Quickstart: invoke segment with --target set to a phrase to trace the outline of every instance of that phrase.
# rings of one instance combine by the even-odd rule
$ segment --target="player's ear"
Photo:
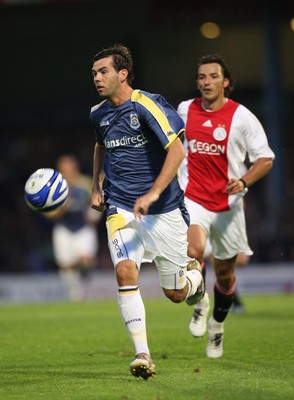
[[[226,88],[229,86],[230,82],[230,80],[226,78],[224,78],[224,80],[223,87]]]
[[[120,81],[123,82],[127,79],[128,75],[128,70],[126,69],[122,69],[119,71]]]

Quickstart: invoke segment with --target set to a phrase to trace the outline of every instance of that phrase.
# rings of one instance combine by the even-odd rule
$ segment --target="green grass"
[[[225,327],[225,353],[222,359],[207,359],[205,355],[206,338],[192,339],[187,328],[192,310],[185,304],[173,304],[165,298],[145,300],[149,343],[157,370],[157,378],[146,381],[131,376],[128,369],[133,356],[133,347],[122,322],[115,300],[78,303],[55,303],[32,305],[0,305],[0,398],[4,400],[17,399],[76,400],[80,399],[161,400],[179,399],[220,400],[259,400],[294,399],[294,295],[273,295],[269,296],[244,296],[246,311],[243,315],[229,315]]]

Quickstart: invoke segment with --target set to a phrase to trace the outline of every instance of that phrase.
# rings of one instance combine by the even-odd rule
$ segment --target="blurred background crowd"
[[[92,56],[102,48],[119,41],[132,49],[135,65],[135,88],[160,93],[175,107],[183,100],[197,96],[194,80],[197,60],[202,54],[220,53],[232,68],[237,85],[231,97],[248,107],[262,122],[276,156],[273,169],[266,178],[252,187],[247,195],[246,210],[249,241],[254,252],[251,261],[266,265],[277,262],[290,263],[294,261],[294,158],[291,154],[294,149],[294,73],[294,1],[237,2],[228,0],[205,3],[188,0],[172,4],[168,0],[115,1],[58,1],[0,0],[1,64],[1,85],[0,128],[1,134],[0,157],[1,222],[0,227],[0,273],[46,272],[57,269],[51,244],[52,222],[27,207],[23,195],[24,184],[31,173],[42,167],[55,167],[57,158],[63,154],[73,154],[79,160],[82,173],[92,175],[92,156],[95,137],[88,118],[91,107],[99,102],[91,77]],[[100,243],[95,267],[102,270],[111,268],[103,216],[97,227]]]

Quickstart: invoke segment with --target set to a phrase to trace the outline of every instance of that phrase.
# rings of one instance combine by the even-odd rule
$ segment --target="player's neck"
[[[130,100],[133,92],[133,90],[131,87],[127,86],[128,87],[123,88],[112,97],[109,100],[110,104],[114,107],[120,106],[129,100]]]
[[[229,98],[223,97],[215,100],[211,101],[207,99],[202,98],[202,100],[201,104],[204,110],[209,111],[216,111],[220,109],[225,105]]]

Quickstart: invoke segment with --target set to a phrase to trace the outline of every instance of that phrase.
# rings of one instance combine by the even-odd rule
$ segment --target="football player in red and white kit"
[[[206,241],[208,237],[211,243],[216,279],[214,290],[214,305],[212,315],[208,322],[208,342],[206,350],[207,357],[216,358],[223,356],[224,321],[232,304],[235,290],[235,265],[238,252],[249,256],[253,253],[248,244],[243,203],[243,197],[251,186],[268,173],[272,166],[275,155],[269,146],[265,132],[259,120],[244,106],[228,98],[233,88],[233,83],[230,71],[222,57],[215,55],[208,55],[200,58],[196,72],[196,85],[202,97],[181,102],[178,107],[178,112],[186,124],[186,137],[187,159],[183,162],[180,171],[187,167],[185,198],[191,220],[188,232],[188,254],[199,261],[203,260]],[[200,308],[199,321],[204,327],[198,336],[202,336],[206,330],[206,322],[205,313],[201,313],[201,304],[195,304],[195,310]],[[252,165],[246,173],[241,176],[240,171],[247,155]],[[196,322],[194,313],[191,322]],[[207,299],[205,295],[203,302]]]

